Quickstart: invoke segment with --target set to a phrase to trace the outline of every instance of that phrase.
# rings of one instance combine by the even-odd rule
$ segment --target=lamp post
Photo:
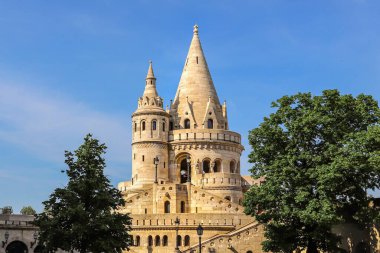
[[[9,233],[7,230],[4,235],[4,237],[5,241],[2,241],[2,248],[4,248],[8,241],[9,237]]]
[[[189,155],[188,154],[186,158],[187,162],[187,182],[191,182],[190,175],[190,164],[191,160]]]
[[[175,244],[176,246],[175,249],[177,253],[179,251],[178,242],[178,232],[180,221],[180,220],[177,216],[174,222],[176,226],[176,233]]]
[[[153,182],[157,184],[158,182],[157,168],[159,163],[159,159],[157,155],[154,159],[155,169],[155,182]]]
[[[199,237],[199,253],[201,253],[202,248],[201,243],[201,238],[203,234],[203,228],[200,223],[199,226],[197,228],[197,233]]]
[[[33,237],[34,241],[30,243],[30,248],[31,248],[36,244],[38,237],[38,233],[36,230],[33,235]]]

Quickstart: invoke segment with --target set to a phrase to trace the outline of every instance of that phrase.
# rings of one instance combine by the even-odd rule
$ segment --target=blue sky
[[[66,185],[66,177],[59,171],[64,168],[64,150],[73,150],[80,145],[86,133],[91,132],[108,146],[106,173],[114,185],[120,181],[129,179],[131,173],[130,116],[137,106],[137,98],[142,94],[149,59],[153,60],[159,93],[167,103],[174,97],[192,35],[193,24],[198,23],[201,41],[220,100],[227,99],[230,128],[242,134],[246,150],[242,156],[243,174],[248,172],[247,156],[249,151],[247,136],[249,130],[259,125],[263,118],[271,112],[270,103],[283,95],[305,92],[320,94],[322,90],[337,88],[343,93],[366,93],[380,99],[380,2],[375,0],[307,1],[301,0],[219,1],[107,1],[6,1],[0,0],[0,201],[0,206],[11,205],[17,213],[23,205],[31,205],[39,211],[53,189]]]

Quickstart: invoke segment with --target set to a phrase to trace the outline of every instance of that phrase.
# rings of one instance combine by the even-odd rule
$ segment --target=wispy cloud
[[[31,85],[20,84],[7,81],[0,79],[0,142],[5,142],[14,145],[27,151],[43,160],[55,162],[63,162],[63,151],[69,149],[75,149],[82,141],[82,139],[86,133],[92,133],[109,147],[107,156],[109,160],[121,163],[129,162],[130,152],[129,122],[127,117],[123,118],[119,116],[97,111],[80,102],[65,98],[60,95],[50,91],[42,91],[36,92]]]

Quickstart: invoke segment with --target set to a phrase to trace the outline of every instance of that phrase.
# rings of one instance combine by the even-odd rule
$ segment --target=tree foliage
[[[120,191],[112,187],[109,180],[103,173],[105,166],[105,161],[102,156],[105,154],[106,146],[95,139],[89,134],[84,139],[84,143],[73,153],[66,151],[65,153],[67,168],[66,173],[69,179],[67,186],[63,188],[56,188],[48,200],[43,202],[45,211],[36,216],[35,224],[40,227],[40,236],[39,241],[46,252],[50,252],[60,248],[66,251],[70,251],[75,250],[81,253],[90,252],[94,253],[101,252],[122,252],[123,249],[127,249],[131,242],[131,239],[128,233],[130,229],[131,220],[128,215],[117,212],[117,208],[125,204]]]
[[[20,213],[24,215],[35,215],[36,213],[36,211],[30,206],[25,206],[21,209]]]
[[[356,97],[349,95],[342,95],[336,90],[325,90],[321,96],[313,96],[309,93],[301,93],[291,96],[284,96],[271,105],[277,110],[264,120],[260,126],[250,131],[249,139],[252,150],[249,156],[252,167],[251,171],[253,178],[264,178],[262,185],[253,185],[246,194],[244,203],[246,213],[254,216],[258,222],[264,224],[266,239],[263,243],[263,250],[277,252],[291,252],[297,248],[306,249],[310,252],[336,250],[339,238],[330,231],[333,225],[346,222],[352,222],[363,225],[374,220],[377,214],[374,209],[369,207],[372,197],[366,193],[368,189],[374,190],[380,188],[380,131],[379,122],[380,112],[377,102],[370,96],[361,94]]]

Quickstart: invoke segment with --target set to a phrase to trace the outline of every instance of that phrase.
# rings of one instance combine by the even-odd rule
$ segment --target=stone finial
[[[196,34],[198,34],[198,25],[196,24],[195,23],[193,33]]]

